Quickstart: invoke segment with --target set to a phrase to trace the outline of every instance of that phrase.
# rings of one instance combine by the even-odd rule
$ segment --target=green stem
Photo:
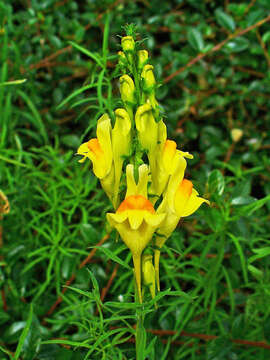
[[[144,317],[140,308],[137,312],[137,316],[136,333],[135,337],[136,339],[136,360],[144,360],[144,353],[146,342],[146,332],[144,326]]]

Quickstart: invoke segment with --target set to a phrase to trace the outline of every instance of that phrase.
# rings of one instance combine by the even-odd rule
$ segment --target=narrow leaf
[[[24,328],[19,340],[19,342],[14,356],[14,360],[18,360],[23,346],[25,340],[30,329],[31,323],[32,323],[33,311],[33,307],[31,303],[29,313],[25,328]]]

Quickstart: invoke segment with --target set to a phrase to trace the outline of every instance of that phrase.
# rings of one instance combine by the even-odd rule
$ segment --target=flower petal
[[[192,214],[199,208],[201,204],[205,202],[209,205],[210,203],[209,201],[203,198],[197,196],[197,191],[195,190],[196,191],[192,191],[192,193],[186,204],[185,208],[181,215],[183,218]]]
[[[128,217],[131,229],[133,230],[137,230],[140,226],[142,223],[144,219],[144,215],[146,211],[142,210],[128,210]]]
[[[147,165],[145,164],[140,165],[138,170],[139,172],[139,177],[138,184],[136,184],[134,177],[134,165],[130,164],[126,166],[126,175],[127,187],[126,198],[133,195],[140,195],[146,198],[147,198],[147,188],[149,175],[149,170]]]
[[[166,215],[165,213],[161,214],[154,214],[146,213],[144,217],[147,224],[151,225],[152,227],[156,227],[156,228],[161,224],[164,219]]]
[[[119,223],[119,224],[124,222],[127,218],[128,217],[128,213],[127,212],[124,212],[120,213],[107,213],[106,215],[109,222],[111,226],[115,226],[115,224]]]

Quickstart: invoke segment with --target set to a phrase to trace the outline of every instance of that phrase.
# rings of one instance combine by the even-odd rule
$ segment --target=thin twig
[[[265,348],[266,349],[270,349],[270,344],[260,341],[252,341],[241,339],[231,339],[232,342],[238,344],[255,347]],[[179,336],[183,336],[201,339],[201,340],[208,341],[213,340],[218,338],[218,336],[198,333],[189,333],[185,331],[182,331],[179,335]],[[177,331],[171,330],[159,330],[149,329],[147,331],[153,334],[161,336],[168,335],[168,336],[172,336],[177,334]]]
[[[245,29],[239,30],[232,34],[231,34],[224,40],[212,48],[209,52],[205,53],[201,53],[191,60],[184,66],[179,69],[164,79],[164,83],[168,82],[185,70],[189,67],[196,63],[211,53],[219,51],[226,43],[237,37],[241,36],[250,31],[256,28],[261,26],[265,23],[269,21],[270,21],[270,15],[267,16],[267,17],[250,26]]]
[[[119,268],[119,264],[116,264],[111,275],[109,280],[105,287],[102,289],[101,294],[101,301],[103,302],[112,284],[114,279],[117,274],[118,268]]]

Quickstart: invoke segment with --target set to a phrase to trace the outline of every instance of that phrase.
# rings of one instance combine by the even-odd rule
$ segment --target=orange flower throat
[[[176,146],[177,148],[176,142],[171,140],[166,140],[166,143],[165,141],[163,152],[164,150],[164,154],[166,154],[171,158],[175,155],[176,151]]]
[[[94,153],[97,158],[98,158],[104,155],[103,150],[102,150],[98,140],[97,138],[92,138],[94,139],[89,140],[87,144],[88,147],[90,151]]]
[[[192,182],[186,179],[183,179],[179,186],[177,191],[181,193],[185,196],[190,197],[190,196],[192,192],[193,185]]]
[[[120,205],[117,211],[117,213],[122,212],[128,210],[145,210],[153,214],[155,213],[155,210],[153,206],[149,200],[144,197],[140,195],[133,195],[128,197],[120,204]]]

